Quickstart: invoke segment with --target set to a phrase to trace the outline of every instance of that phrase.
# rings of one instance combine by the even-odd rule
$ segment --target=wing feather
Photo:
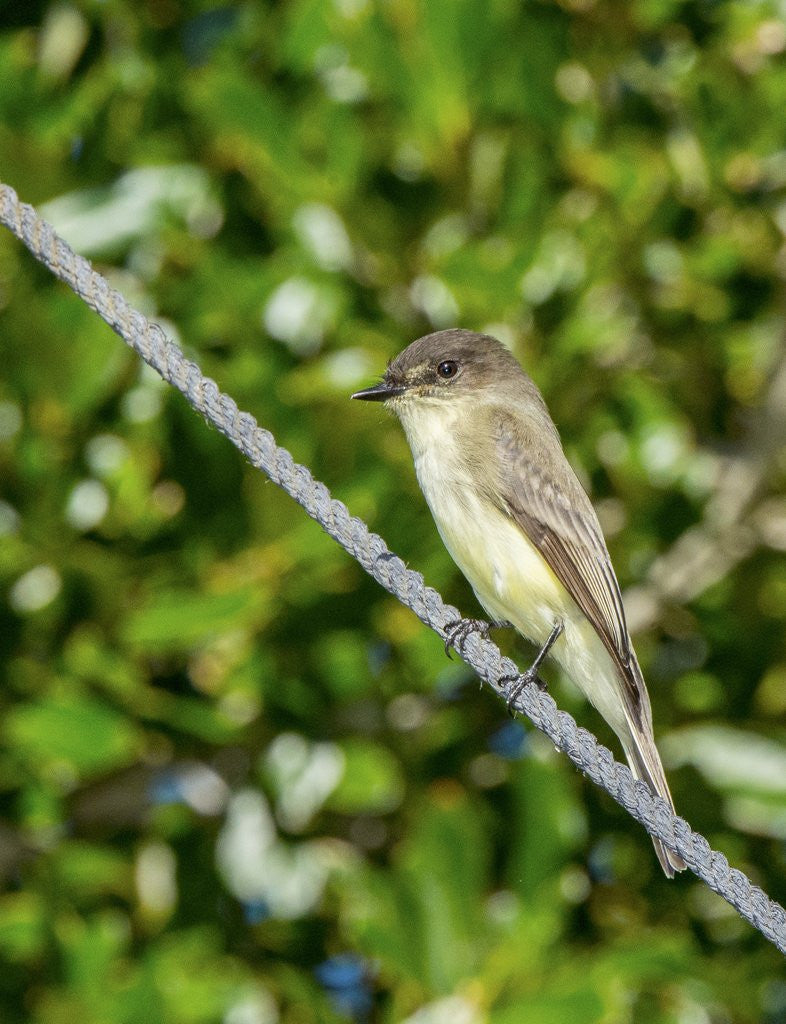
[[[497,457],[501,469],[498,496],[504,511],[514,519],[540,551],[549,566],[571,595],[597,632],[619,669],[635,708],[640,708],[641,698],[636,674],[631,664],[631,648],[620,591],[596,514],[586,493],[565,458],[558,460],[557,475],[543,469],[543,459],[535,459],[518,440],[511,424],[503,416],[497,432]]]

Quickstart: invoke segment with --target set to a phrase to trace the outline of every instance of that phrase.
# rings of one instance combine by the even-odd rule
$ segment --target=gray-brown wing
[[[619,587],[595,512],[587,495],[561,451],[554,451],[562,458],[555,470],[545,471],[517,439],[509,423],[504,418],[499,424],[497,434],[497,455],[500,461],[499,495],[504,511],[517,522],[541,552],[552,570],[566,588],[593,626],[620,670],[621,676],[627,684],[634,708],[641,706],[636,674],[631,665],[631,649]]]

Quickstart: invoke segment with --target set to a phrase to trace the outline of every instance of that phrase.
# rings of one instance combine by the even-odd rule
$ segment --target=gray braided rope
[[[292,496],[368,573],[444,639],[447,627],[458,619],[460,614],[386,546],[385,542],[356,517],[284,449],[276,445],[275,438],[200,371],[164,333],[161,328],[133,309],[83,257],[78,256],[28,204],[21,203],[11,187],[0,184],[0,220],[53,274],[72,288],[113,330],[243,453],[248,460]],[[742,872],[730,867],[725,855],[715,850],[644,783],[634,779],[627,767],[615,761],[610,751],[533,683],[523,689],[514,704],[596,784],[605,790],[654,836],[682,856],[688,867],[786,955],[786,911]],[[518,668],[489,640],[473,632],[462,647],[462,657],[501,697],[505,694],[500,679],[518,674]]]

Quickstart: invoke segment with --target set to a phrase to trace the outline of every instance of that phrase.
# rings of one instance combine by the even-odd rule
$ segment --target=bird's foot
[[[515,718],[516,712],[514,705],[523,691],[530,683],[534,683],[541,692],[546,692],[548,688],[547,683],[538,676],[537,669],[531,667],[521,674],[504,676],[499,679],[505,699],[506,707],[510,716]]]
[[[498,681],[502,684],[508,712],[513,717],[515,713],[513,706],[525,687],[531,683],[535,683],[541,691],[547,691],[547,684],[539,678],[538,673],[540,666],[563,631],[563,624],[561,620],[557,620],[554,625],[549,636],[530,667],[522,675],[504,676]]]
[[[508,627],[509,623],[502,621],[496,621],[488,622],[482,619],[468,618],[462,618],[450,622],[445,625],[444,644],[446,655],[450,658],[450,648],[454,647],[461,655],[467,639],[472,633],[479,633],[485,641],[490,639],[490,629]]]

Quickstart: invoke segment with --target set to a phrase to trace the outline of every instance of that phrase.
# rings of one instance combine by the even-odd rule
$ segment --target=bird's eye
[[[454,377],[458,371],[458,363],[454,361],[448,360],[440,363],[437,368],[437,373],[440,378],[447,380]]]

